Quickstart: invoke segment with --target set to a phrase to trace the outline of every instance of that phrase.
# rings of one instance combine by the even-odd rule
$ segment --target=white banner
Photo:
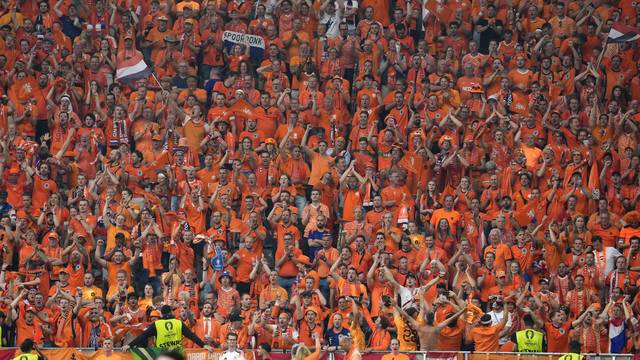
[[[265,45],[264,39],[260,36],[253,35],[235,32],[229,31],[225,31],[223,34],[223,41],[235,43],[245,45],[250,47],[264,49]]]

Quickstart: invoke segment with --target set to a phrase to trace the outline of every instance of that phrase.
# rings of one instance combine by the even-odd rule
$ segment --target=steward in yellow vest
[[[544,336],[542,332],[532,329],[524,329],[526,330],[521,330],[516,333],[517,347],[517,351],[522,352],[542,352]]]
[[[143,333],[131,341],[123,350],[129,347],[146,347],[150,337],[155,337],[155,342],[154,346],[158,348],[165,349],[182,348],[182,342],[183,336],[192,341],[199,346],[211,351],[213,350],[207,345],[195,334],[179,320],[174,318],[172,308],[165,304],[161,309],[162,319],[154,321]]]
[[[566,353],[558,358],[558,360],[584,360],[585,358],[585,356],[575,353]]]
[[[542,332],[534,329],[534,325],[535,321],[533,317],[530,313],[523,316],[524,329],[519,331],[512,335],[511,339],[516,345],[518,352],[542,352],[546,350],[545,341],[545,334]]]
[[[35,344],[32,339],[25,339],[20,346],[20,354],[16,355],[12,360],[45,360],[48,358],[42,354]]]

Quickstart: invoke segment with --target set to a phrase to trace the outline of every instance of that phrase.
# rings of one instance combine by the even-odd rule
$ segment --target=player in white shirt
[[[238,349],[237,344],[237,334],[233,333],[229,333],[227,336],[227,350],[221,355],[220,360],[246,360],[243,350]]]

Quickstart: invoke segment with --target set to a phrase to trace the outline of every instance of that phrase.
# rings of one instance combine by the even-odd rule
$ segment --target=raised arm
[[[457,321],[459,317],[467,311],[466,307],[463,307],[451,316],[443,321],[436,325],[436,329],[439,331],[443,329],[454,321]],[[506,314],[505,317],[507,317]]]

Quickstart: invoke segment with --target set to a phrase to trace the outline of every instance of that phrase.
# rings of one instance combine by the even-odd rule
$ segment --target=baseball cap
[[[446,141],[452,142],[451,141],[451,137],[447,135],[442,135],[444,136],[441,136],[438,142],[439,146],[443,146],[441,145]]]
[[[224,271],[220,274],[219,279],[220,280],[224,277],[228,277],[231,281],[231,275],[229,271]]]
[[[309,312],[313,312],[317,315],[319,314],[319,310],[314,306],[310,306],[305,310],[305,314]]]

